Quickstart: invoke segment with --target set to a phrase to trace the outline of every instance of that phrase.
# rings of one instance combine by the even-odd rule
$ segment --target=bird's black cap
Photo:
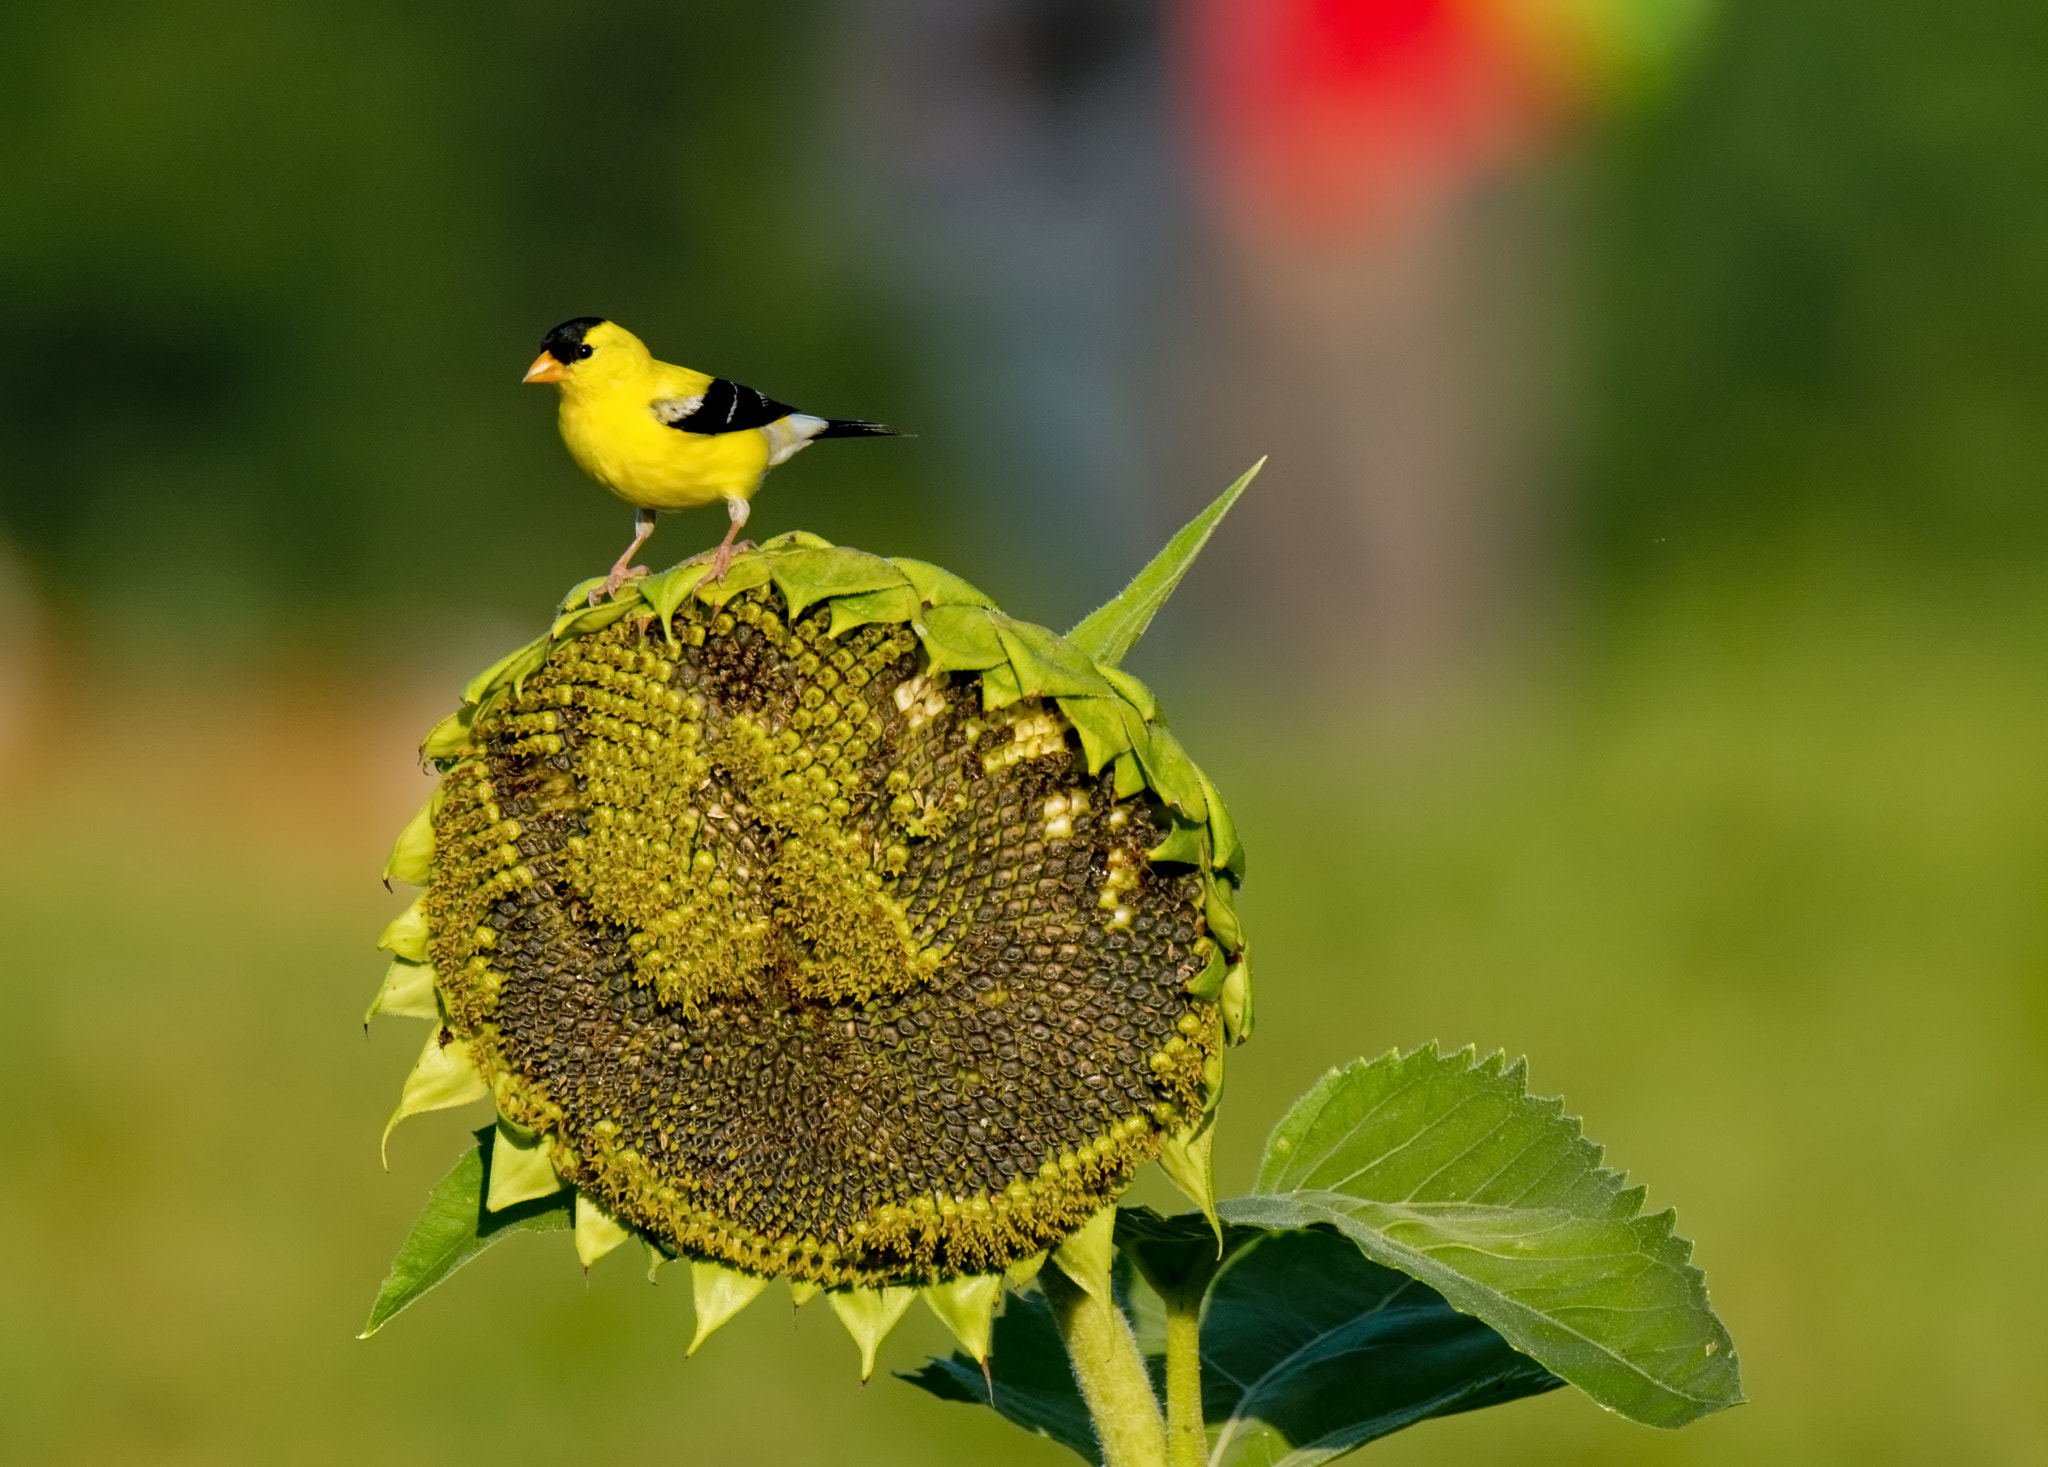
[[[604,323],[605,317],[579,317],[561,323],[548,332],[542,343],[542,350],[565,366],[592,355],[592,348],[585,344],[584,337],[589,330]]]

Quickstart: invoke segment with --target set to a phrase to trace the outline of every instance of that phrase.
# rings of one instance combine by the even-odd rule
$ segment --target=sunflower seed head
[[[516,1145],[501,1140],[507,1188],[543,1184],[529,1154],[578,1192],[577,1239],[586,1263],[633,1232],[695,1265],[700,1341],[774,1275],[833,1291],[834,1308],[873,1329],[909,1286],[938,1286],[970,1337],[985,1285],[1095,1226],[1136,1168],[1213,1109],[1223,975],[1243,944],[1230,897],[1241,852],[1219,797],[1161,722],[1149,690],[1049,632],[1001,615],[978,591],[937,569],[787,536],[741,558],[715,587],[693,566],[643,579],[595,609],[572,597],[550,634],[487,669],[423,746],[444,780],[393,856],[393,874],[431,883],[422,904],[392,924],[385,945],[429,974],[437,1026],[399,1115],[491,1094]]]

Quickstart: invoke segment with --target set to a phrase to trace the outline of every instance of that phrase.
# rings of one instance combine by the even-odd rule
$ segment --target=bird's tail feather
[[[847,419],[827,419],[824,427],[813,436],[817,439],[866,436],[903,436],[899,432],[885,425],[865,420]]]

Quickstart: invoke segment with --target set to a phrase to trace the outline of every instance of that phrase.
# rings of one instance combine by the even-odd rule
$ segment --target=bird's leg
[[[635,511],[636,532],[632,541],[615,563],[601,586],[592,590],[589,596],[590,605],[595,606],[601,598],[614,596],[628,579],[649,574],[645,566],[631,566],[632,558],[654,531],[656,520],[655,510],[641,508]]]
[[[750,516],[750,505],[746,499],[728,498],[726,502],[731,523],[728,532],[714,554],[712,570],[706,579],[706,584],[715,583],[723,579],[733,557],[740,549],[747,548],[745,543],[736,546],[733,541]]]

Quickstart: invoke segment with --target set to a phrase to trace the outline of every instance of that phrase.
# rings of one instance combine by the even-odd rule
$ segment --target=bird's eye
[[[593,349],[588,343],[579,343],[570,354],[569,361],[574,362],[589,358],[593,353]]]

